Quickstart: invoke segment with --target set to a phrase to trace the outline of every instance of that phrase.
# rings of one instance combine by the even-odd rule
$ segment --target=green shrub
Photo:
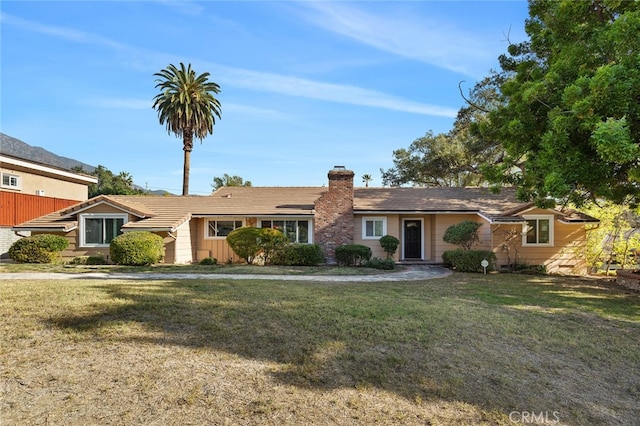
[[[284,249],[288,244],[288,240],[280,230],[269,228],[258,228],[259,232],[258,241],[262,256],[265,264],[272,263],[272,257]]]
[[[227,242],[234,252],[241,258],[245,260],[248,264],[252,264],[257,256],[261,255],[265,264],[270,263],[273,256],[284,248],[288,243],[288,241],[282,232],[278,230],[269,228],[241,227],[231,231],[227,237]]]
[[[470,250],[473,245],[479,241],[478,230],[482,225],[481,223],[467,220],[451,226],[444,233],[443,240],[448,243],[457,245],[464,249]]]
[[[255,258],[262,250],[261,243],[261,236],[262,234],[260,229],[253,227],[241,227],[230,232],[227,236],[227,241],[232,250],[241,258],[245,260],[249,264],[251,264]]]
[[[27,238],[30,238],[36,241],[38,245],[47,250],[53,252],[60,252],[64,250],[68,247],[68,240],[64,237],[59,235],[49,234],[37,234]]]
[[[105,257],[101,254],[95,254],[97,255],[88,256],[86,260],[86,264],[89,265],[105,265],[109,263]]]
[[[370,248],[366,246],[357,244],[348,244],[336,248],[335,255],[338,264],[349,266],[360,266],[369,261],[372,255],[372,252]]]
[[[529,265],[525,263],[521,263],[516,266],[515,271],[522,274],[529,275],[546,275],[547,273],[545,265]]]
[[[217,259],[210,257],[206,257],[199,262],[200,265],[217,265]]]
[[[50,234],[37,234],[15,241],[8,250],[9,257],[13,260],[20,263],[51,263],[59,258],[59,253],[68,247],[68,240],[62,236]]]
[[[105,265],[109,263],[102,254],[97,254],[90,256],[81,256],[75,257],[68,263],[74,265]]]
[[[159,235],[145,231],[136,231],[132,232],[127,232],[119,235],[113,239],[110,244],[110,253],[112,261],[116,264],[134,266],[140,266],[153,264],[159,262],[163,257],[163,239]]]
[[[394,270],[396,265],[395,262],[392,258],[388,257],[384,259],[376,258],[372,258],[366,263],[367,267],[384,270]]]
[[[271,264],[289,266],[314,266],[325,262],[324,260],[320,246],[316,244],[302,244],[295,243],[291,244],[288,244],[276,252],[272,259]]]
[[[457,249],[455,250],[447,251],[443,253],[442,257],[445,264],[455,270],[461,272],[483,272],[484,270],[481,264],[482,260],[486,260],[490,263],[487,267],[487,271],[494,270],[497,259],[494,252],[486,250],[471,250]]]
[[[379,241],[383,249],[387,255],[387,258],[391,258],[395,254],[400,243],[399,239],[393,236],[389,235],[384,235],[386,236],[381,237]]]
[[[88,256],[78,256],[67,262],[71,265],[86,265],[87,263]]]

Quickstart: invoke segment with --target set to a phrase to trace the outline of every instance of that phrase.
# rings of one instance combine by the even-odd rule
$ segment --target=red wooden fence
[[[4,191],[0,191],[0,226],[13,226],[27,221],[65,208],[80,202],[77,200],[71,200],[10,192]]]

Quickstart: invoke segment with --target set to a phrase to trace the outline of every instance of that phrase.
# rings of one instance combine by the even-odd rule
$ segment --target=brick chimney
[[[335,248],[345,244],[352,244],[354,239],[354,218],[353,209],[354,189],[353,184],[354,172],[346,170],[344,166],[336,166],[328,172],[329,189],[315,203],[315,242],[322,247],[327,263],[332,264],[336,263],[335,256]]]

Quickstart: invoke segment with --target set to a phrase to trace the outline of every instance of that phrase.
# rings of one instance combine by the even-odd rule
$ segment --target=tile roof
[[[211,196],[211,209],[208,214],[274,215],[312,215],[315,202],[329,188],[323,187],[223,187],[214,192]]]
[[[63,215],[72,215],[93,207],[101,203],[106,203],[135,215],[141,218],[151,217],[157,214],[149,209],[145,204],[134,198],[129,197],[122,200],[116,195],[100,195],[84,202],[71,206],[62,212]]]
[[[581,212],[571,209],[563,209],[559,211],[564,215],[561,220],[565,222],[572,223],[599,223],[600,220]]]
[[[429,188],[355,188],[354,211],[420,212],[478,212],[488,216],[497,216],[502,215],[504,211],[516,208],[525,204],[516,200],[514,189],[505,189],[496,195],[485,188],[451,188],[447,187]]]
[[[163,230],[174,230],[193,217],[222,216],[312,216],[314,212],[314,202],[329,189],[325,187],[222,187],[209,196],[192,196],[102,195],[57,212],[17,225],[13,229],[51,229],[70,230],[77,226],[77,215],[83,211],[103,203],[113,206],[142,218],[124,225],[128,229]],[[376,212],[399,213],[411,213],[462,212],[477,213],[497,222],[524,220],[517,214],[533,205],[517,201],[513,189],[506,189],[495,195],[485,188],[354,188],[354,213]],[[565,219],[569,222],[598,221],[573,210]]]
[[[68,232],[77,227],[77,220],[74,218],[67,218],[61,214],[63,210],[60,210],[34,219],[24,223],[13,226],[12,229],[17,231],[22,230],[46,230]]]
[[[192,217],[233,215],[242,216],[259,216],[284,215],[288,216],[313,215],[314,202],[328,188],[320,187],[262,187],[258,188],[244,187],[230,187],[220,189],[210,196],[162,196],[130,195],[102,195],[54,213],[15,226],[14,229],[57,229],[67,231],[77,226],[77,215],[88,209],[103,203],[113,206],[133,214],[144,219],[126,224],[124,229],[174,230]]]

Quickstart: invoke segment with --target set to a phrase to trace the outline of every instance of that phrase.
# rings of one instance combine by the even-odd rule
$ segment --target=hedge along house
[[[328,172],[328,187],[222,187],[209,196],[166,197],[158,196],[100,196],[14,227],[15,231],[28,230],[34,233],[54,233],[66,236],[71,242],[63,257],[100,254],[108,255],[110,240],[119,233],[140,230],[157,233],[165,239],[165,263],[192,263],[211,256],[222,263],[241,261],[226,243],[226,236],[231,230],[244,226],[279,228],[293,242],[321,245],[328,264],[334,261],[335,247],[353,243],[370,246],[375,257],[386,256],[379,243],[380,237],[389,234],[401,240],[395,261],[441,263],[443,251],[457,248],[444,242],[443,235],[449,226],[468,220],[480,222],[478,248],[496,252],[499,267],[506,267],[515,260],[530,265],[544,265],[549,272],[566,273],[583,273],[587,270],[584,253],[587,229],[597,223],[597,219],[570,210],[540,209],[529,203],[517,202],[511,189],[494,194],[483,188],[353,188],[354,173],[339,166]]]

